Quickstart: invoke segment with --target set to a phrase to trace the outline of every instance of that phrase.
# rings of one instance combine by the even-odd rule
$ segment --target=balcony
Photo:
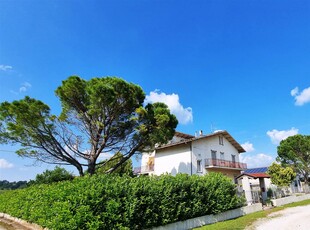
[[[141,167],[135,167],[133,170],[133,174],[136,175],[140,174],[141,172]]]
[[[209,159],[205,159],[205,167],[208,168],[224,168],[235,169],[242,170],[247,169],[247,164],[245,163],[230,161],[218,159],[214,159],[208,158]]]
[[[146,174],[150,172],[153,172],[154,170],[154,164],[150,164],[152,165],[148,165],[135,168],[134,171],[135,174]]]

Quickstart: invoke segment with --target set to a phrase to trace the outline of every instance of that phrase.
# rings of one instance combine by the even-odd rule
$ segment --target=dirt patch
[[[23,226],[10,220],[8,220],[4,218],[0,218],[0,230],[18,230],[16,229],[21,230],[30,230],[32,229]]]
[[[9,230],[14,229],[12,228],[6,224],[5,224],[0,221],[0,230]]]
[[[0,230],[37,230],[39,229],[35,227],[27,226],[24,224],[2,217],[0,217]]]

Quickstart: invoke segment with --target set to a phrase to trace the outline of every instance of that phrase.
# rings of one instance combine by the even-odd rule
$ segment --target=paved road
[[[284,210],[277,212],[273,213],[267,218],[262,219],[257,221],[251,226],[246,229],[265,230],[273,230],[277,229],[286,230],[309,230],[310,228],[310,205],[306,205],[308,206],[301,206],[292,208],[288,208]]]

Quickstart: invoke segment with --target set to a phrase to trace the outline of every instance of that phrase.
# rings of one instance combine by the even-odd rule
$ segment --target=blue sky
[[[307,135],[310,131],[310,2],[306,0],[294,1],[241,0],[243,1],[199,0],[190,1],[178,0],[94,1],[62,0],[0,0],[0,102],[18,100],[27,95],[43,101],[50,106],[55,114],[60,113],[60,104],[53,91],[70,75],[78,75],[86,79],[102,76],[117,76],[141,86],[147,95],[147,101],[163,100],[168,103],[172,111],[179,119],[178,131],[193,134],[199,129],[207,133],[220,129],[226,130],[249,151],[240,155],[249,167],[269,166],[276,156],[276,149],[280,140],[297,133]],[[44,164],[33,166],[33,161],[17,157],[13,151],[18,147],[0,145],[0,180],[6,179],[10,181],[33,179],[37,173],[55,167]]]

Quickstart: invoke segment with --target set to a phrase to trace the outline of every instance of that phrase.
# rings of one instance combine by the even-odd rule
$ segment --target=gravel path
[[[308,206],[301,206],[292,208],[288,208],[284,210],[270,214],[267,218],[261,219],[253,223],[253,225],[249,226],[246,230],[268,230],[272,229],[291,230],[309,230],[310,228],[310,205],[306,205]]]

